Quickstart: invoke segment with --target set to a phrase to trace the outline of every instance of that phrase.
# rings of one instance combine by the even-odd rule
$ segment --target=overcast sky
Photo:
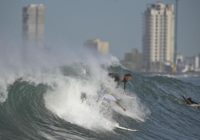
[[[0,0],[0,43],[10,42],[17,43],[21,42],[22,28],[22,7],[32,3],[42,3],[46,6],[45,17],[45,36],[47,44],[51,47],[55,44],[59,44],[66,45],[66,47],[71,47],[82,46],[85,41],[89,39],[99,38],[109,42],[110,46],[110,52],[117,57],[123,58],[124,53],[131,51],[132,48],[137,48],[141,51],[142,46],[143,18],[143,14],[148,4],[156,3],[156,0]],[[191,56],[200,53],[200,0],[180,0],[179,5],[178,35],[178,52],[179,52],[186,56]],[[163,0],[164,3],[173,3],[175,0]]]

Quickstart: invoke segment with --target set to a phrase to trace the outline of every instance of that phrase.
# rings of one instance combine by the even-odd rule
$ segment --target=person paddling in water
[[[186,104],[190,105],[193,104],[199,104],[197,102],[193,101],[191,97],[186,98],[183,96],[182,96]]]

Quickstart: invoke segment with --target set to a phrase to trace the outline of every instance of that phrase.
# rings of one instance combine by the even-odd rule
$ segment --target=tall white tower
[[[161,72],[165,71],[166,66],[167,66],[172,68],[174,64],[174,40],[175,38],[174,33],[175,35],[174,29],[175,31],[174,23],[175,19],[174,12],[174,6],[172,5],[166,5],[160,2],[158,2],[155,4],[149,5],[146,10],[144,14],[144,26],[143,45],[144,65],[145,69],[149,72]]]
[[[44,14],[45,8],[43,4],[37,4],[39,5],[34,4],[30,4],[30,5],[23,7],[23,38],[25,45],[33,45],[41,47],[44,47],[44,29],[45,28],[44,21]]]

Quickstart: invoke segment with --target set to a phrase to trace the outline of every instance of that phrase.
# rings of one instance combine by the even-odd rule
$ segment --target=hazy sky
[[[155,3],[157,0],[0,0],[0,43],[4,42],[21,42],[22,28],[22,7],[31,3],[43,3],[46,8],[45,38],[49,45],[54,44],[60,44],[65,45],[68,47],[82,46],[85,41],[89,39],[98,38],[110,42],[110,52],[118,57],[122,58],[125,52],[131,51],[132,48],[138,48],[140,51],[142,47],[143,14],[148,4]],[[187,56],[195,55],[200,53],[200,0],[180,0],[179,5],[179,17],[178,24],[179,22],[178,33],[178,52],[179,52]],[[163,0],[164,3],[173,3],[175,0]]]

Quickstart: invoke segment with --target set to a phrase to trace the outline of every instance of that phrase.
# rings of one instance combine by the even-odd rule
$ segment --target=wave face
[[[181,97],[182,95],[191,97],[196,101],[200,100],[200,78],[196,77],[194,85],[192,78],[180,79],[170,78],[158,76],[149,77],[130,72],[119,66],[110,67],[110,61],[97,58],[85,58],[84,61],[77,61],[72,63],[62,64],[62,66],[56,65],[51,66],[47,65],[38,66],[37,69],[24,69],[19,68],[15,71],[9,71],[10,73],[1,78],[0,83],[0,139],[5,140],[66,140],[70,139],[77,140],[100,139],[138,140],[145,139],[151,140],[160,139],[185,139],[196,140],[200,138],[200,126],[199,109],[189,107],[184,104]],[[109,72],[116,72],[122,75],[126,73],[131,73],[134,77],[128,84],[124,95],[123,85],[118,86],[108,75]],[[116,97],[121,99],[120,103],[127,109],[124,112],[120,107],[113,103],[105,102],[99,99],[106,93],[111,93]],[[118,126],[140,130],[136,132],[132,132],[115,128]],[[83,92],[87,94],[87,100],[83,101],[80,97]],[[36,62],[35,58],[30,61]]]

